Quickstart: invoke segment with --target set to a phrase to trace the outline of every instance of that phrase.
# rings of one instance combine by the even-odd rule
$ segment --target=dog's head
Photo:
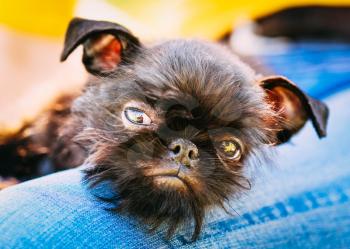
[[[249,188],[249,184],[243,176],[242,171],[248,159],[265,147],[285,142],[294,134],[301,129],[307,120],[311,119],[319,137],[325,136],[326,132],[327,109],[324,104],[307,96],[294,84],[284,77],[275,76],[259,79],[249,67],[241,62],[229,51],[215,44],[193,40],[172,40],[148,47],[143,46],[136,37],[123,27],[113,23],[80,19],[74,19],[70,24],[66,37],[65,46],[61,59],[65,60],[72,51],[80,44],[84,45],[83,60],[86,69],[94,76],[82,94],[73,104],[73,112],[76,118],[80,122],[81,130],[76,138],[88,151],[88,162],[94,166],[88,171],[88,175],[94,182],[111,181],[114,185],[119,196],[118,210],[125,211],[140,218],[156,227],[163,223],[167,223],[169,236],[175,231],[177,226],[193,216],[195,223],[194,239],[199,235],[205,211],[210,207],[223,204],[226,199],[238,192],[240,188]]]

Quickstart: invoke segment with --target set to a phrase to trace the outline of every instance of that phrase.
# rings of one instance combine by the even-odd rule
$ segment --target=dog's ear
[[[117,68],[120,63],[127,62],[133,55],[141,45],[138,39],[129,31],[124,27],[117,24],[105,21],[97,21],[78,18],[74,18],[69,24],[65,37],[64,48],[60,60],[65,61],[75,48],[81,44],[83,44],[83,62],[86,68],[90,73],[98,75],[103,75],[111,73]]]
[[[277,143],[282,143],[288,141],[292,135],[299,131],[304,125],[309,118],[311,120],[314,128],[320,138],[326,136],[326,129],[328,116],[329,112],[327,106],[323,103],[307,95],[288,79],[281,76],[271,76],[260,80],[260,84],[266,91],[267,100],[272,107],[277,116],[277,122],[273,122],[271,129],[276,130],[276,135]]]

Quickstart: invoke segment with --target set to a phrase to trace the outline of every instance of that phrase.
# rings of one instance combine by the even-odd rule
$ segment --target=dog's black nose
[[[190,141],[185,139],[177,139],[170,143],[169,148],[173,153],[172,156],[176,161],[188,167],[191,167],[193,163],[197,160],[199,156],[199,152],[198,151],[197,146]]]

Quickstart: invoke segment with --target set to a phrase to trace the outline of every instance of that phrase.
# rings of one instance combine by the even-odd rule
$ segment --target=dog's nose
[[[176,139],[170,143],[169,148],[173,153],[172,156],[176,161],[188,167],[191,167],[196,160],[198,159],[199,155],[198,149],[197,146],[190,141],[185,139]]]

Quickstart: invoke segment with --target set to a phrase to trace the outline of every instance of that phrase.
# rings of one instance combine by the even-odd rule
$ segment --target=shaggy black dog
[[[168,238],[175,232],[177,227],[187,221],[193,219],[195,226],[192,239],[198,238],[206,211],[215,206],[223,206],[224,202],[243,188],[249,188],[249,183],[242,173],[251,158],[267,147],[283,143],[304,126],[305,122],[310,118],[319,136],[325,136],[328,111],[324,104],[307,96],[295,85],[287,79],[279,76],[260,77],[228,50],[216,44],[194,40],[172,40],[146,47],[124,27],[110,22],[76,19],[72,20],[67,31],[64,50],[61,57],[62,62],[80,43],[84,46],[83,63],[92,76],[80,95],[62,98],[57,112],[62,115],[58,117],[52,109],[48,112],[51,116],[39,128],[34,122],[21,132],[3,139],[1,150],[17,148],[15,155],[24,154],[13,165],[22,169],[23,160],[28,164],[28,155],[40,155],[38,162],[45,156],[49,156],[57,168],[78,165],[84,162],[90,166],[86,171],[86,177],[92,185],[105,181],[110,181],[118,194],[117,211],[133,215],[156,228],[163,224],[168,228]],[[24,152],[18,149],[21,142]]]

